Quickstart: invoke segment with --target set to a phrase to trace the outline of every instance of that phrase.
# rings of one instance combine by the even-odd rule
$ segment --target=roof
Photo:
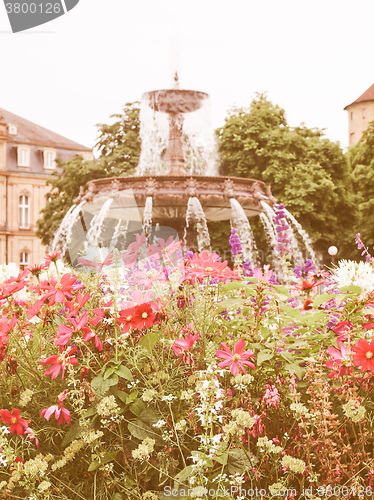
[[[16,125],[18,134],[9,136],[11,141],[22,144],[28,144],[79,151],[91,151],[91,149],[67,138],[60,135],[32,122],[10,112],[0,108],[0,122]]]
[[[345,107],[344,110],[345,110],[350,106],[357,103],[370,101],[374,101],[374,84],[372,84],[361,96],[350,104]]]

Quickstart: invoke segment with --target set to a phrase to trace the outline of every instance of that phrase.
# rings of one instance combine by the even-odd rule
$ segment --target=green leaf
[[[116,368],[115,366],[109,366],[105,371],[103,378],[105,380],[106,380],[115,372]]]
[[[89,472],[93,471],[97,469],[101,466],[114,460],[118,454],[118,451],[114,452],[111,452],[106,454],[100,461],[96,460],[90,464],[89,468],[88,469]]]
[[[102,375],[99,375],[94,378],[91,383],[92,388],[94,389],[98,398],[99,399],[103,397],[108,391],[111,387],[118,384],[118,376],[114,374],[111,377],[105,380],[104,379]]]
[[[179,481],[182,482],[186,481],[191,477],[193,469],[193,466],[189,465],[180,471],[176,476]]]
[[[313,307],[316,308],[325,302],[326,302],[334,298],[335,298],[336,294],[331,294],[323,293],[315,298],[313,302]]]
[[[278,293],[288,297],[290,293],[289,289],[285,286],[281,285],[276,285],[272,287],[278,292]]]
[[[301,319],[302,317],[300,310],[296,308],[294,308],[290,306],[283,305],[282,308],[283,311],[290,317],[296,319]]]
[[[122,365],[120,365],[116,370],[115,368],[115,373],[120,377],[125,379],[131,381],[133,380],[133,376],[131,372],[126,366]]]
[[[140,399],[138,399],[130,406],[130,410],[134,415],[139,416],[142,412],[147,411],[147,408],[144,402]]]
[[[79,437],[82,431],[82,429],[79,424],[79,422],[75,422],[69,429],[65,435],[61,443],[61,448],[64,448],[71,442],[75,439]]]
[[[263,362],[271,359],[274,357],[274,353],[271,351],[270,351],[263,349],[257,354],[256,361],[256,366],[260,366]]]
[[[250,466],[250,462],[247,455],[243,449],[239,448],[234,448],[229,451],[228,462],[228,469],[231,474],[239,473],[241,474],[246,468]]]
[[[159,430],[151,427],[151,426],[139,419],[136,420],[128,424],[128,429],[132,436],[142,441],[148,437],[152,438],[160,445],[164,443],[162,437],[159,432]]]
[[[227,309],[233,308],[237,309],[241,306],[243,301],[241,299],[235,298],[230,298],[224,300],[216,305],[216,312],[219,313]]]
[[[148,332],[139,340],[138,345],[144,348],[148,351],[149,355],[152,352],[153,348],[159,339],[159,335],[157,333],[153,332]]]
[[[339,288],[339,291],[343,293],[344,292],[351,292],[355,294],[359,294],[363,292],[362,291],[361,287],[353,285],[349,286],[346,286]]]

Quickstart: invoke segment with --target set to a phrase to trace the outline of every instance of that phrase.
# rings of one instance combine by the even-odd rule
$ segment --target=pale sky
[[[97,134],[96,123],[108,121],[111,114],[119,112],[124,103],[139,100],[144,91],[170,87],[175,69],[179,71],[182,88],[200,90],[210,94],[212,126],[221,126],[229,108],[235,105],[248,106],[256,92],[266,92],[271,101],[285,109],[289,125],[296,126],[303,122],[309,127],[325,128],[328,139],[340,142],[343,148],[348,145],[347,114],[343,109],[374,83],[373,49],[374,45],[374,0],[230,0],[80,0],[79,4],[64,16],[39,27],[16,34],[12,34],[3,1],[0,6],[0,106],[89,147],[93,147]]]

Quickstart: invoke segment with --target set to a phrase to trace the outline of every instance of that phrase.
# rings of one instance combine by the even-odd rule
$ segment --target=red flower
[[[126,333],[128,332],[130,328],[135,327],[134,317],[135,313],[135,307],[129,307],[131,308],[124,309],[119,312],[119,316],[117,319],[117,323],[119,324],[123,324],[123,328],[121,332]]]
[[[78,292],[76,296],[75,301],[67,301],[65,302],[65,306],[67,306],[70,312],[67,316],[67,320],[68,319],[73,316],[76,316],[79,311],[85,304],[88,300],[91,294],[87,291],[85,295],[82,294]]]
[[[337,323],[333,329],[334,333],[338,336],[338,339],[342,341],[346,341],[348,338],[346,334],[345,336],[345,332],[348,332],[352,330],[354,326],[352,322],[348,321],[342,321],[338,323]]]
[[[134,317],[133,321],[136,329],[148,328],[157,322],[155,311],[158,308],[154,302],[148,302],[135,306]]]
[[[329,347],[327,350],[328,354],[334,359],[331,359],[326,362],[326,367],[334,369],[340,368],[338,373],[333,371],[329,373],[328,377],[333,378],[336,376],[343,376],[346,372],[349,376],[352,372],[352,368],[350,367],[352,360],[352,352],[341,342],[343,341],[338,340],[337,343],[339,350],[333,347]]]
[[[52,366],[45,371],[45,375],[51,375],[51,380],[55,379],[59,374],[62,370],[62,380],[64,379],[65,371],[65,364],[77,365],[78,361],[75,357],[67,357],[74,353],[77,349],[76,347],[72,348],[69,352],[63,355],[63,349],[60,345],[60,355],[52,355],[47,358],[39,360],[42,365],[47,365],[51,364]]]
[[[192,258],[187,259],[187,264],[184,268],[185,275],[181,281],[183,282],[189,279],[192,285],[197,280],[201,281],[207,277],[215,279],[219,281],[225,281],[229,279],[240,279],[238,275],[228,267],[227,262],[228,261],[220,262],[218,254],[209,252],[205,250],[200,255],[196,252]]]
[[[62,402],[66,399],[67,395],[67,390],[65,390],[58,399],[58,405],[53,405],[41,411],[41,416],[48,420],[54,414],[57,421],[58,425],[63,425],[64,419],[68,425],[71,420],[70,415],[70,411],[63,407]]]
[[[39,287],[43,290],[48,290],[46,294],[42,298],[43,302],[44,301],[49,298],[49,304],[52,305],[56,302],[60,303],[64,302],[65,298],[72,298],[71,290],[72,291],[84,288],[83,284],[79,285],[75,285],[78,278],[67,273],[62,277],[60,281],[53,279],[51,281],[52,284],[50,285],[45,282]]]
[[[40,311],[44,304],[44,301],[40,299],[30,306],[27,306],[27,319],[30,319],[40,312]]]
[[[366,339],[361,339],[351,350],[356,353],[353,357],[354,364],[357,366],[361,366],[361,372],[368,370],[374,373],[374,338],[370,341],[370,345]]]
[[[298,285],[294,286],[295,291],[296,290],[309,292],[310,291],[322,284],[325,282],[323,281],[310,281],[312,282],[306,281],[302,281],[302,285]]]
[[[219,363],[218,367],[222,368],[230,365],[230,372],[235,376],[239,374],[239,367],[244,375],[246,372],[244,365],[245,365],[255,369],[255,365],[251,362],[246,360],[254,355],[254,352],[250,350],[243,352],[245,345],[245,340],[241,339],[235,343],[234,348],[234,352],[231,352],[225,343],[221,343],[222,350],[216,350],[216,356],[225,360]]]
[[[60,251],[58,251],[51,254],[46,254],[44,259],[45,265],[45,267],[49,267],[52,262],[54,262],[55,263],[62,252]]]
[[[113,254],[109,253],[106,257],[103,262],[93,261],[83,258],[79,258],[77,259],[79,263],[83,266],[90,267],[94,267],[95,271],[101,272],[104,266],[110,266],[113,262]]]
[[[23,435],[28,427],[28,422],[20,416],[20,409],[13,409],[13,415],[9,410],[1,409],[0,412],[0,416],[1,420],[5,423],[10,423],[9,432],[13,434],[16,432],[19,435]]]
[[[198,332],[194,335],[190,334],[185,337],[187,338],[180,338],[175,341],[172,347],[172,349],[175,355],[182,358],[182,360],[185,364],[192,365],[192,358],[190,353],[188,352],[198,338]]]

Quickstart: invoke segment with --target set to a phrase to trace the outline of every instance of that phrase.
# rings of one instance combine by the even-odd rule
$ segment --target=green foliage
[[[89,161],[84,161],[82,157],[77,156],[65,164],[60,162],[58,170],[52,174],[51,178],[47,181],[47,185],[51,186],[51,191],[46,195],[47,199],[46,207],[41,211],[41,216],[37,223],[37,235],[44,245],[48,245],[51,241],[64,216],[88,181],[100,178],[127,175],[133,174],[138,163],[140,152],[140,146],[139,129],[140,125],[139,116],[139,103],[127,103],[124,107],[122,113],[110,116],[116,120],[111,124],[99,124],[99,135],[96,147],[101,156],[97,160]]]
[[[366,245],[372,247],[374,244],[374,228],[372,222],[372,216],[374,209],[374,121],[369,124],[369,126],[358,143],[349,149],[349,158],[353,169],[354,183],[354,187],[358,197],[357,204],[358,202],[360,216],[356,232],[360,232],[362,238]]]
[[[273,195],[290,210],[311,236],[316,249],[326,256],[326,250],[332,243],[340,248],[339,257],[347,256],[353,247],[354,231],[357,211],[352,190],[352,177],[350,167],[339,145],[324,138],[322,130],[308,128],[303,125],[293,128],[287,125],[284,110],[273,104],[263,95],[258,94],[248,109],[242,108],[233,110],[227,118],[223,127],[217,131],[221,161],[221,174],[239,177],[253,177],[271,185]]]

